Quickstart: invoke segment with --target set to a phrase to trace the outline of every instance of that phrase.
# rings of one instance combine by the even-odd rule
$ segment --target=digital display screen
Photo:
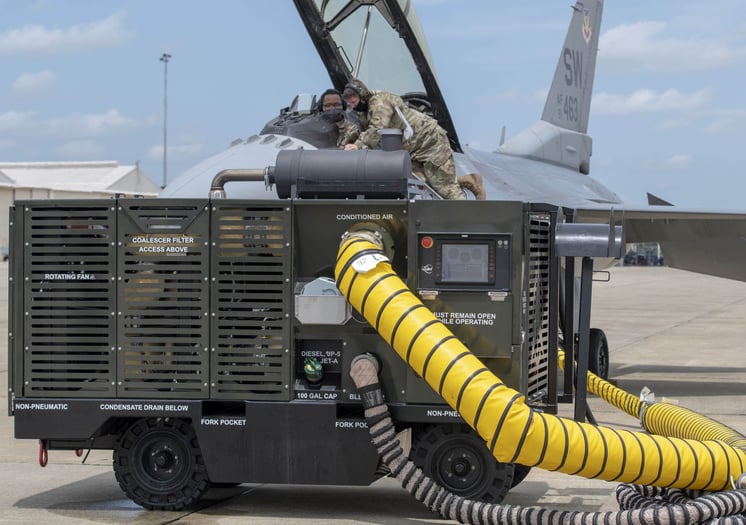
[[[440,281],[444,283],[470,283],[489,284],[489,245],[484,243],[444,243],[440,246],[442,267]]]

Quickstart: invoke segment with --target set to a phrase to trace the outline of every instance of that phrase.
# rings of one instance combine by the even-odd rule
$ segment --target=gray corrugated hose
[[[738,479],[740,489],[708,494],[691,500],[685,491],[623,484],[616,489],[621,511],[600,513],[562,511],[533,507],[494,504],[465,499],[451,493],[428,477],[406,457],[399,441],[378,380],[378,364],[374,356],[366,354],[358,356],[351,363],[350,375],[357,387],[360,394],[373,443],[382,459],[407,491],[430,509],[450,519],[465,523],[512,525],[587,525],[608,524],[633,525],[688,525],[705,524],[746,525],[746,517],[738,514],[746,513],[746,476]]]

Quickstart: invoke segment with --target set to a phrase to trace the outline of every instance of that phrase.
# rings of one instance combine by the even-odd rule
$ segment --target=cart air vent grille
[[[549,358],[550,264],[550,247],[551,221],[549,216],[539,215],[534,214],[529,217],[529,259],[527,301],[528,369],[527,395],[529,399],[542,397],[542,391],[546,392],[549,385]]]
[[[209,248],[207,244],[209,228],[209,212],[204,202],[133,200],[120,203],[118,233],[119,292],[118,297],[119,362],[118,395],[124,397],[173,398],[206,398],[209,391]]]
[[[260,400],[288,400],[290,396],[290,316],[292,305],[292,295],[290,287],[290,210],[276,204],[263,206],[226,202],[213,209],[212,238],[215,244],[212,248],[213,288],[212,293],[213,329],[211,378],[213,398]]]
[[[69,202],[51,205],[41,202],[23,206],[24,250],[23,286],[24,302],[23,322],[24,372],[24,395],[43,397],[78,397],[111,395],[115,388],[115,317],[109,300],[115,295],[115,278],[110,261],[114,260],[113,203]]]

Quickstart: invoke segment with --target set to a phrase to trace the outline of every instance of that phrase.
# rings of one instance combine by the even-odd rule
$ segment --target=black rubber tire
[[[590,371],[603,379],[607,380],[609,376],[609,349],[607,340],[604,331],[591,327],[589,337],[589,358],[588,369]]]
[[[532,467],[527,466],[519,464],[514,464],[514,474],[511,486],[513,488],[520,484],[528,475],[530,472]]]
[[[425,426],[414,431],[410,458],[429,477],[453,493],[459,496],[491,503],[498,503],[502,501],[512,486],[514,465],[499,462],[491,455],[482,439],[466,425],[451,424]]]
[[[199,500],[209,487],[208,477],[203,458],[194,430],[190,423],[184,420],[169,418],[150,418],[136,421],[121,435],[115,444],[113,458],[115,476],[121,488],[135,503],[149,510],[179,510]]]

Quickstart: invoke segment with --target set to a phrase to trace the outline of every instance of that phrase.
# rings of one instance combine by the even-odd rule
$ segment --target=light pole
[[[164,64],[164,97],[163,136],[163,177],[162,188],[165,188],[167,184],[167,81],[168,63],[172,55],[167,53],[163,53],[160,59]]]

